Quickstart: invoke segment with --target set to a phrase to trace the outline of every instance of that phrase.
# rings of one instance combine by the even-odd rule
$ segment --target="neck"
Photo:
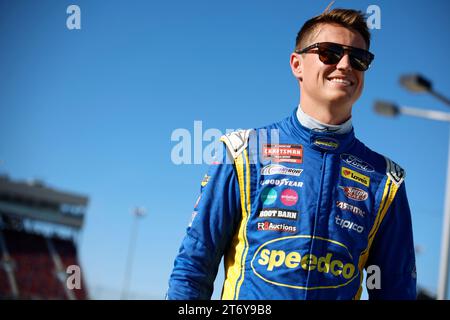
[[[304,101],[309,99],[303,98],[305,99],[300,99],[300,104],[303,111],[305,113],[309,116],[324,124],[333,125],[339,125],[345,122],[351,118],[351,106],[345,106],[347,105],[337,107],[336,104],[337,103],[325,105],[312,101]]]
[[[336,124],[337,125],[324,123],[313,117],[304,112],[303,107],[299,105],[297,111],[297,117],[301,125],[307,128],[315,131],[328,132],[339,134],[346,134],[352,130],[352,124],[351,117],[342,123]]]

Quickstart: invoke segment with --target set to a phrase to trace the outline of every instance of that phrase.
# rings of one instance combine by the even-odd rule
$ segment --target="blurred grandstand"
[[[81,289],[69,289],[67,285],[67,278],[72,275],[67,272],[67,267],[73,265],[80,266],[77,247],[78,237],[83,225],[85,212],[88,202],[87,197],[61,191],[50,188],[38,181],[24,182],[10,180],[7,176],[0,176],[0,299],[62,299],[76,300],[89,298],[84,281],[81,276]]]

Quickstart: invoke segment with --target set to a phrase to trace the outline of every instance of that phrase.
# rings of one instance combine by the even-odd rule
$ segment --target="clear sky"
[[[171,135],[177,128],[190,131],[194,147],[194,121],[202,121],[202,131],[258,127],[287,117],[298,104],[299,90],[289,68],[289,56],[293,48],[296,34],[305,20],[323,11],[330,1],[199,0],[189,1],[176,0],[164,1],[0,0],[0,174],[7,174],[14,179],[38,178],[53,187],[88,195],[90,201],[79,249],[82,270],[93,298],[118,298],[123,283],[134,205],[147,207],[148,214],[140,221],[130,285],[132,297],[160,299],[164,297],[173,262],[191,215],[207,164],[175,165],[171,159],[171,152],[177,142],[171,141]],[[446,106],[427,95],[409,93],[400,86],[398,80],[401,74],[420,72],[432,81],[436,90],[450,97],[450,84],[447,73],[450,69],[448,33],[450,29],[450,1],[337,1],[333,7],[348,7],[365,11],[372,3],[381,9],[381,28],[372,30],[372,52],[377,56],[366,76],[365,92],[354,107],[353,120],[357,136],[371,148],[388,156],[403,166],[407,172],[406,184],[412,212],[415,242],[421,249],[417,256],[418,284],[432,292],[436,292],[450,127],[447,123],[404,117],[392,119],[380,117],[373,112],[373,100],[384,99],[404,105],[450,112]],[[81,8],[81,30],[68,30],[66,9],[73,3]],[[213,297],[218,297],[221,288],[219,284]],[[204,147],[210,143],[199,138]]]

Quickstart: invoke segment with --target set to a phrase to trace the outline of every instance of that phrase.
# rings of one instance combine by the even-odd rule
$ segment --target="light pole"
[[[441,94],[435,91],[432,86],[432,82],[427,79],[419,74],[407,74],[409,75],[404,75],[400,77],[400,84],[408,90],[414,92],[420,93],[424,92],[430,94],[448,106],[450,106],[450,100]]]
[[[448,274],[450,242],[450,134],[449,139],[447,171],[443,224],[442,228],[441,249],[437,297],[438,300],[446,300],[447,296],[448,282]],[[375,112],[385,116],[397,116],[401,114],[429,119],[433,120],[450,122],[450,113],[443,112],[432,110],[413,108],[405,106],[399,106],[393,103],[384,101],[376,101],[374,105]],[[450,100],[442,95],[433,90],[431,81],[427,80],[423,76],[416,74],[411,75],[405,75],[400,78],[400,84],[410,91],[417,92],[425,92],[432,95],[450,107]]]
[[[446,191],[444,207],[444,217],[442,233],[441,250],[441,257],[439,273],[438,288],[438,294],[437,296],[439,300],[444,300],[447,298],[448,282],[448,274],[450,242],[450,166],[450,139],[449,142],[449,150],[447,170]],[[409,75],[405,75],[400,78],[400,83],[408,90],[414,92],[424,92],[428,93],[450,107],[450,99],[435,91],[432,86],[432,82],[421,75],[417,74],[411,74]]]
[[[394,117],[400,115],[407,115],[416,117],[425,118],[431,120],[443,121],[450,122],[450,113],[432,110],[414,108],[414,107],[403,106],[399,106],[394,103],[386,101],[378,100],[374,102],[374,108],[375,112],[381,115]]]
[[[126,261],[126,265],[124,279],[121,296],[121,300],[127,299],[131,276],[134,253],[138,230],[138,220],[146,214],[146,209],[142,207],[136,207],[133,211],[133,215],[134,217],[131,230],[130,241],[128,251],[128,256]]]

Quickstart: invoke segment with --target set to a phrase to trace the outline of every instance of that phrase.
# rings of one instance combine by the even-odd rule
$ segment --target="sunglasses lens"
[[[368,69],[372,59],[368,53],[364,50],[356,48],[344,49],[344,47],[337,44],[329,43],[324,43],[318,48],[319,58],[323,63],[328,65],[337,64],[342,58],[347,51],[350,58],[351,67],[359,71],[365,71]]]
[[[341,58],[336,52],[331,51],[327,49],[319,49],[319,60],[326,64],[334,64],[338,63]]]
[[[349,52],[350,58],[350,62],[353,68],[354,68],[360,71],[364,71],[368,69],[372,59],[367,51],[360,49],[354,48]]]
[[[369,62],[362,58],[354,57],[356,56],[351,56],[350,62],[351,66],[357,70],[361,71],[365,71],[368,69],[370,62]]]
[[[319,59],[325,64],[329,65],[338,63],[342,57],[342,51],[341,53],[338,51],[328,47],[319,47],[318,49],[319,55]]]

